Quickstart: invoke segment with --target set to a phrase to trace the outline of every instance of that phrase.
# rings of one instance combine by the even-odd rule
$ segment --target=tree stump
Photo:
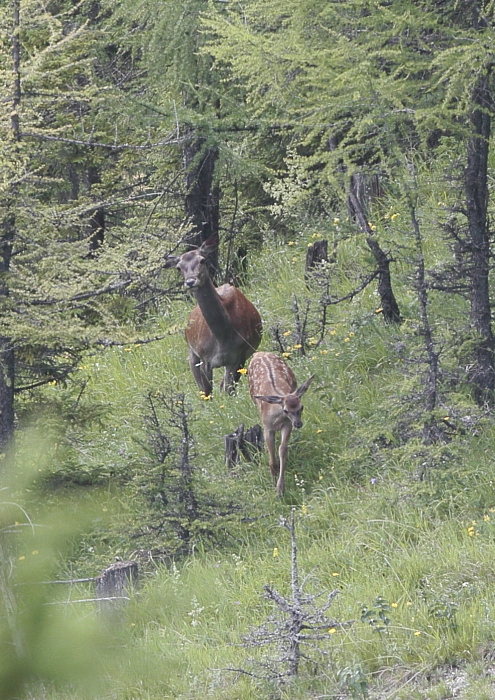
[[[305,277],[306,282],[309,282],[317,271],[319,266],[323,262],[329,262],[328,253],[328,240],[323,239],[315,242],[308,246],[306,254]]]
[[[244,425],[240,424],[234,432],[224,436],[225,456],[225,462],[228,469],[232,469],[233,466],[239,462],[240,454],[240,443],[242,442],[244,434]]]
[[[98,600],[98,608],[100,613],[113,615],[129,599],[129,595],[132,589],[137,585],[138,575],[138,566],[136,562],[131,561],[113,563],[98,575],[95,579],[95,596]]]
[[[257,424],[245,431],[243,440],[240,445],[241,451],[246,460],[251,461],[253,460],[257,453],[263,450],[263,432],[261,426]]]
[[[255,454],[261,450],[263,446],[263,439],[262,430],[259,425],[255,425],[244,432],[244,425],[240,424],[234,432],[224,436],[225,456],[225,463],[229,469],[239,462],[241,454],[246,460],[250,461],[254,458]]]

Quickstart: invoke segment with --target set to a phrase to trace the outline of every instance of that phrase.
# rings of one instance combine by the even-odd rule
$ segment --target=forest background
[[[2,453],[0,697],[41,697],[190,698],[495,698],[493,617],[495,381],[493,318],[493,220],[494,1],[297,0],[54,1],[6,0],[0,8],[0,444]],[[221,238],[214,280],[237,284],[260,311],[264,325],[263,349],[282,353],[300,381],[316,374],[305,399],[305,426],[291,439],[286,495],[276,500],[264,455],[225,468],[222,436],[259,420],[242,378],[235,395],[200,396],[188,371],[183,329],[191,303],[174,272],[165,270],[166,256],[199,244],[216,232]],[[115,559],[138,561],[141,585],[110,631],[95,611],[90,582]],[[326,240],[327,258],[306,274],[307,250]]]

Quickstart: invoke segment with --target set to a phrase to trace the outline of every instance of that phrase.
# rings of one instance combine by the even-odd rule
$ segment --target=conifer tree
[[[467,376],[478,404],[493,403],[494,379],[494,349],[489,292],[491,245],[487,221],[489,205],[487,182],[489,155],[493,55],[490,49],[494,8],[492,0],[470,0],[464,3],[441,3],[431,0],[414,3],[398,0],[377,3],[366,0],[327,3],[322,0],[297,2],[247,0],[242,6],[218,4],[205,23],[213,38],[207,49],[247,92],[247,108],[252,118],[286,123],[292,134],[291,152],[286,155],[286,164],[272,190],[282,212],[307,223],[309,210],[315,223],[324,222],[343,201],[353,173],[380,177],[382,193],[401,197],[407,193],[407,162],[421,162],[421,189],[432,194],[448,190],[449,205],[460,219],[457,242],[462,251],[470,322],[475,337],[473,371]],[[394,259],[403,257],[402,242],[376,230],[374,242],[381,237]],[[377,200],[367,216],[380,218],[385,206]]]
[[[120,212],[115,224],[123,222],[122,202],[127,200],[136,180],[123,171],[116,156],[120,145],[113,141],[111,111],[117,101],[110,82],[97,73],[100,45],[91,22],[91,3],[40,2],[36,0],[10,0],[0,8],[1,93],[7,96],[0,104],[0,118],[2,178],[0,182],[0,449],[4,449],[14,430],[14,393],[53,381],[64,381],[80,362],[81,353],[89,348],[127,337],[120,324],[119,305],[106,302],[109,295],[120,295],[139,279],[153,275],[169,247],[161,239],[143,240],[136,254],[136,239],[122,230],[105,241],[105,246],[95,252],[95,242],[105,208]],[[121,178],[128,178],[124,186],[114,187]],[[127,156],[127,167],[133,161]]]

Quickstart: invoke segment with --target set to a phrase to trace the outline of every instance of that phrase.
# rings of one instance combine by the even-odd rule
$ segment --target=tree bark
[[[471,376],[476,402],[481,405],[487,404],[493,407],[495,379],[494,358],[495,342],[491,322],[491,308],[489,290],[490,246],[490,236],[487,223],[488,189],[487,169],[491,126],[491,117],[490,70],[482,76],[473,91],[473,109],[469,117],[472,134],[467,143],[467,159],[465,171],[465,191],[469,246],[471,255],[470,278],[470,311],[471,323],[478,337],[475,353],[475,363]]]
[[[4,451],[14,435],[14,390],[15,362],[13,344],[10,338],[0,335],[0,451]],[[9,284],[8,278],[13,245],[16,229],[15,205],[17,192],[15,184],[11,184],[7,195],[4,201],[4,211],[0,224],[0,303],[8,313]],[[20,18],[20,0],[12,0],[11,68],[13,77],[12,84],[10,130],[10,137],[12,144],[12,157],[14,165],[17,154],[17,146],[19,139],[19,110],[21,98],[20,63],[20,42],[19,38]],[[14,179],[12,167],[12,181]]]
[[[187,242],[190,248],[197,248],[213,234],[218,234],[219,226],[219,188],[214,183],[214,170],[218,155],[218,150],[205,144],[207,139],[192,135],[190,140],[186,142],[184,149],[184,161],[186,173],[186,184],[185,213],[192,225],[192,233]],[[218,269],[218,255],[216,251],[209,259],[210,272],[216,273]]]

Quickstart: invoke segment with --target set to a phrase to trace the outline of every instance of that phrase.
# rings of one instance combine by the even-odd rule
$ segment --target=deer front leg
[[[275,431],[269,430],[264,430],[264,440],[268,451],[269,457],[269,464],[272,477],[274,483],[276,483],[278,475],[279,469],[279,463],[276,452],[275,445]]]
[[[212,392],[212,368],[204,362],[190,349],[189,356],[189,363],[191,371],[198,387],[208,397]]]
[[[284,473],[288,448],[288,444],[292,429],[292,425],[290,424],[284,426],[281,430],[281,440],[279,448],[280,471],[276,487],[276,492],[278,497],[281,497],[284,491]]]

